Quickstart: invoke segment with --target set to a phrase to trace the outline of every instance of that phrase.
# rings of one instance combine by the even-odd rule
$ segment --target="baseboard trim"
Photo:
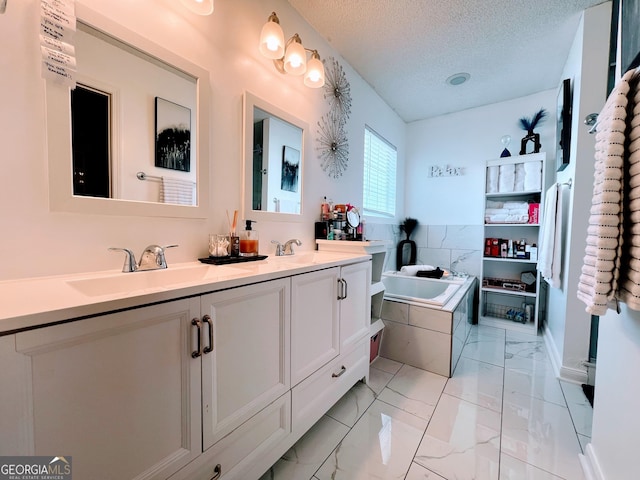
[[[563,380],[580,385],[588,383],[588,375],[585,371],[578,369],[566,367],[562,366],[560,370],[560,379]]]
[[[605,480],[604,476],[601,469],[594,450],[591,443],[588,443],[585,449],[585,455],[579,455],[579,458],[586,480]]]
[[[551,333],[546,324],[543,333],[543,337],[551,362],[554,373],[558,379],[581,385],[588,383],[588,373],[584,370],[563,366],[561,357],[553,340]]]
[[[556,377],[560,377],[560,368],[562,364],[560,356],[555,344],[551,333],[546,323],[545,322],[543,333],[543,337],[547,351],[549,355],[554,373],[555,373]]]

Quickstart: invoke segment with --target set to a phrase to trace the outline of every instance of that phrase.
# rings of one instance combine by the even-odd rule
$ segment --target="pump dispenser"
[[[252,229],[252,223],[256,222],[252,220],[245,220],[245,229],[240,232],[240,256],[254,256],[258,255],[258,244],[259,236],[258,231]]]

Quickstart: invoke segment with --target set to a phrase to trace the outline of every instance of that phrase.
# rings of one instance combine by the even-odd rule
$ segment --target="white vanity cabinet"
[[[11,338],[15,338],[15,350],[2,353],[22,365],[24,386],[27,393],[15,429],[26,431],[27,441],[16,455],[72,455],[74,478],[109,479],[164,479],[201,454],[201,360],[191,355],[193,349],[191,320],[200,314],[199,298],[191,298],[86,319],[74,322],[17,333]],[[2,437],[1,455],[12,453],[11,439]]]
[[[290,390],[289,360],[290,336],[290,279],[282,279],[213,293],[201,297],[202,312],[205,316],[203,324],[204,350],[202,357],[203,414],[203,449],[206,450],[252,416]]]
[[[292,324],[292,385],[296,385],[335,357],[340,353],[340,328],[338,312],[338,294],[340,267],[336,267],[292,277],[292,315],[295,320]]]
[[[293,343],[292,372],[299,371],[305,375],[292,376],[292,426],[294,437],[298,437],[309,428],[360,379],[368,378],[369,356],[369,337],[371,262],[362,262],[303,275],[293,279],[292,338]],[[333,298],[337,300],[326,305],[326,295],[318,297],[316,287],[322,284],[327,291],[332,288],[326,279],[333,281]],[[297,363],[305,350],[312,353],[304,357],[307,361]],[[305,284],[306,288],[297,290],[295,284]],[[300,352],[297,356],[296,349]]]
[[[359,380],[368,377],[371,261],[361,257],[354,261],[314,267],[282,277],[280,262],[273,267],[280,277],[258,277],[220,287],[212,282],[173,300],[171,296],[146,305],[132,304],[123,308],[107,302],[100,306],[111,313],[100,314],[100,309],[86,317],[62,316],[51,326],[36,326],[0,337],[0,384],[11,385],[11,389],[0,389],[0,455],[67,455],[72,457],[74,478],[111,479],[256,480]]]

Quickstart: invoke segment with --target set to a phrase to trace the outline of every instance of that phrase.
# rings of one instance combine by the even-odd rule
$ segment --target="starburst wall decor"
[[[331,178],[339,178],[347,168],[348,162],[348,139],[347,134],[344,128],[344,122],[342,118],[338,118],[336,111],[332,111],[322,117],[318,124],[318,140],[320,153],[321,167]]]
[[[351,110],[351,102],[350,85],[347,79],[344,71],[341,65],[333,57],[329,57],[327,61],[325,78],[326,80],[324,88],[325,92],[324,97],[328,101],[332,111],[337,111],[342,118],[346,119],[350,116]]]
[[[329,113],[323,116],[318,123],[318,149],[322,168],[331,178],[339,178],[347,168],[349,148],[346,124],[351,112],[351,102],[350,85],[341,66],[332,56],[325,61],[326,78],[324,98],[328,101],[330,108]]]

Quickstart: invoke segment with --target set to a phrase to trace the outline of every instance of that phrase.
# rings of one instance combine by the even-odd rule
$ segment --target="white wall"
[[[585,305],[577,299],[576,293],[583,258],[592,192],[595,136],[590,134],[583,121],[587,114],[600,111],[606,99],[611,3],[605,3],[584,11],[561,78],[572,78],[573,96],[573,107],[571,141],[571,158],[569,166],[556,176],[561,183],[573,179],[572,188],[564,193],[569,203],[564,225],[565,245],[563,253],[562,284],[561,289],[549,289],[549,306],[547,328],[548,343],[556,368],[562,378],[580,383],[587,383],[587,372],[583,362],[588,360],[591,315],[585,312]]]
[[[15,47],[1,49],[0,58],[0,130],[4,171],[0,178],[0,198],[2,225],[0,280],[46,275],[121,268],[122,257],[106,250],[111,246],[129,247],[138,253],[149,243],[181,245],[167,253],[168,263],[191,261],[207,254],[208,233],[227,231],[226,210],[240,209],[242,189],[242,95],[246,89],[303,120],[310,125],[310,141],[305,143],[304,200],[303,222],[260,222],[260,253],[273,254],[272,238],[283,241],[296,236],[303,241],[303,249],[313,249],[313,222],[318,218],[320,201],[325,195],[338,203],[349,202],[359,206],[362,201],[362,180],[363,131],[365,121],[398,147],[400,172],[403,176],[405,124],[377,95],[284,0],[241,0],[216,2],[214,15],[202,18],[191,13],[174,0],[78,0],[83,4],[209,71],[211,84],[210,171],[210,214],[206,220],[50,213],[48,202],[48,181],[45,128],[45,87],[40,75],[39,26],[40,0],[9,1],[6,13],[0,16],[0,44]],[[307,89],[299,77],[283,76],[275,70],[271,61],[260,56],[257,47],[260,30],[272,10],[277,12],[286,36],[299,33],[305,45],[317,48],[323,58],[334,56],[340,61],[351,84],[352,114],[348,124],[350,151],[350,166],[340,179],[332,180],[320,168],[316,148],[317,122],[328,109],[322,90]]]
[[[407,129],[407,154],[406,158],[407,186],[405,195],[406,215],[418,219],[420,224],[439,225],[482,225],[484,220],[483,204],[485,181],[485,160],[499,157],[504,147],[501,142],[502,135],[510,135],[512,139],[509,149],[512,155],[517,155],[520,149],[520,140],[526,133],[519,128],[519,119],[524,116],[530,117],[541,108],[546,108],[548,116],[535,131],[540,134],[542,149],[550,157],[555,145],[555,116],[556,90],[549,90],[518,99],[466,110],[411,123]],[[429,177],[428,172],[431,165],[463,167],[463,175],[447,177]]]
[[[610,311],[600,319],[598,345],[598,355],[591,441],[586,452],[598,480],[612,480],[636,478],[638,469],[638,456],[637,447],[640,442],[640,416],[638,412],[638,398],[640,398],[640,384],[637,380],[640,366],[640,312],[630,310],[622,303],[620,315]]]

